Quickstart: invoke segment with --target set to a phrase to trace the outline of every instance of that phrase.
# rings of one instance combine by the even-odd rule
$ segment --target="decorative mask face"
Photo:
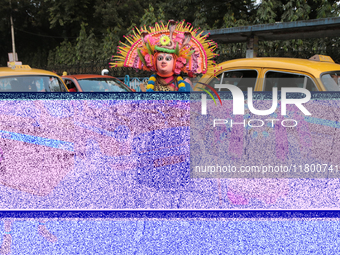
[[[157,62],[157,69],[159,74],[164,75],[170,74],[172,72],[174,63],[174,59],[172,54],[163,53],[159,53],[156,60]]]

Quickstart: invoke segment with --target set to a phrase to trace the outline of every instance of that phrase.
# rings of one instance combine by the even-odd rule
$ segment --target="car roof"
[[[72,75],[62,76],[62,78],[74,78],[79,80],[80,79],[97,78],[115,78],[115,77],[107,75],[90,74],[75,74],[77,75]]]
[[[290,58],[262,57],[264,58],[246,58],[230,60],[219,64],[217,69],[225,69],[237,67],[248,67],[271,68],[277,68],[290,70],[294,70],[311,73],[318,77],[320,73],[324,73],[323,72],[340,70],[340,65],[335,63],[329,62],[324,62],[306,59]]]
[[[24,68],[15,68],[15,69],[8,67],[0,67],[0,77],[10,76],[27,75],[45,75],[54,76],[58,76],[58,75],[52,72],[40,69],[31,68],[28,66],[24,66]]]
[[[70,75],[62,76],[63,80],[65,78],[70,78],[70,79],[74,78],[78,80],[86,79],[97,78],[107,78],[119,80],[122,83],[131,91],[131,88],[123,82],[121,81],[117,78],[112,76],[106,75],[90,74],[76,74],[74,75]]]

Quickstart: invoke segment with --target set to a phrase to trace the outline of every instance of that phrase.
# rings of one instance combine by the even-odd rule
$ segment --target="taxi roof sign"
[[[26,70],[28,70],[32,68],[28,65],[15,65],[15,67],[14,65],[15,69]]]
[[[12,62],[7,62],[7,66],[10,67],[12,67],[16,65],[22,65],[22,62],[18,61],[10,61]]]
[[[8,62],[8,67],[9,67],[15,70],[29,70],[32,68],[28,65],[22,65],[22,63],[20,62]]]
[[[329,62],[334,63],[333,59],[329,56],[321,55],[315,55],[310,58],[308,59],[311,60],[323,62]]]

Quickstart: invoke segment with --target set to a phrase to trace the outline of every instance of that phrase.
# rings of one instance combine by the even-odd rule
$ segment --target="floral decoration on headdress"
[[[166,26],[161,22],[155,24],[155,28],[150,26],[148,30],[145,26],[139,30],[137,27],[133,31],[133,35],[125,37],[128,43],[120,42],[117,53],[120,55],[113,56],[113,62],[110,63],[111,67],[130,67],[143,70],[156,72],[156,66],[155,62],[157,53],[162,52],[174,54],[175,60],[174,73],[178,75],[182,72],[186,73],[191,72],[197,74],[205,74],[208,70],[212,70],[215,64],[212,60],[217,54],[214,51],[218,45],[214,41],[207,40],[208,34],[202,35],[203,31],[198,32],[198,29],[193,29],[190,23],[184,21],[177,23],[171,19]]]

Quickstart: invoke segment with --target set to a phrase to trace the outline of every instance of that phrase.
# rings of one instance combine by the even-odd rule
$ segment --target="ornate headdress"
[[[160,52],[174,54],[175,58],[174,73],[178,75],[182,72],[186,73],[191,72],[197,74],[205,74],[208,70],[212,70],[214,65],[212,58],[218,55],[213,51],[218,47],[216,43],[207,39],[208,34],[202,36],[203,30],[199,34],[196,28],[194,30],[190,23],[184,24],[184,21],[177,23],[171,19],[166,26],[162,22],[155,24],[155,27],[150,27],[149,30],[144,26],[144,28],[134,30],[132,35],[125,37],[129,44],[121,42],[117,52],[119,55],[113,56],[113,62],[110,63],[111,67],[129,67],[149,71],[156,71],[156,60],[155,56]]]

